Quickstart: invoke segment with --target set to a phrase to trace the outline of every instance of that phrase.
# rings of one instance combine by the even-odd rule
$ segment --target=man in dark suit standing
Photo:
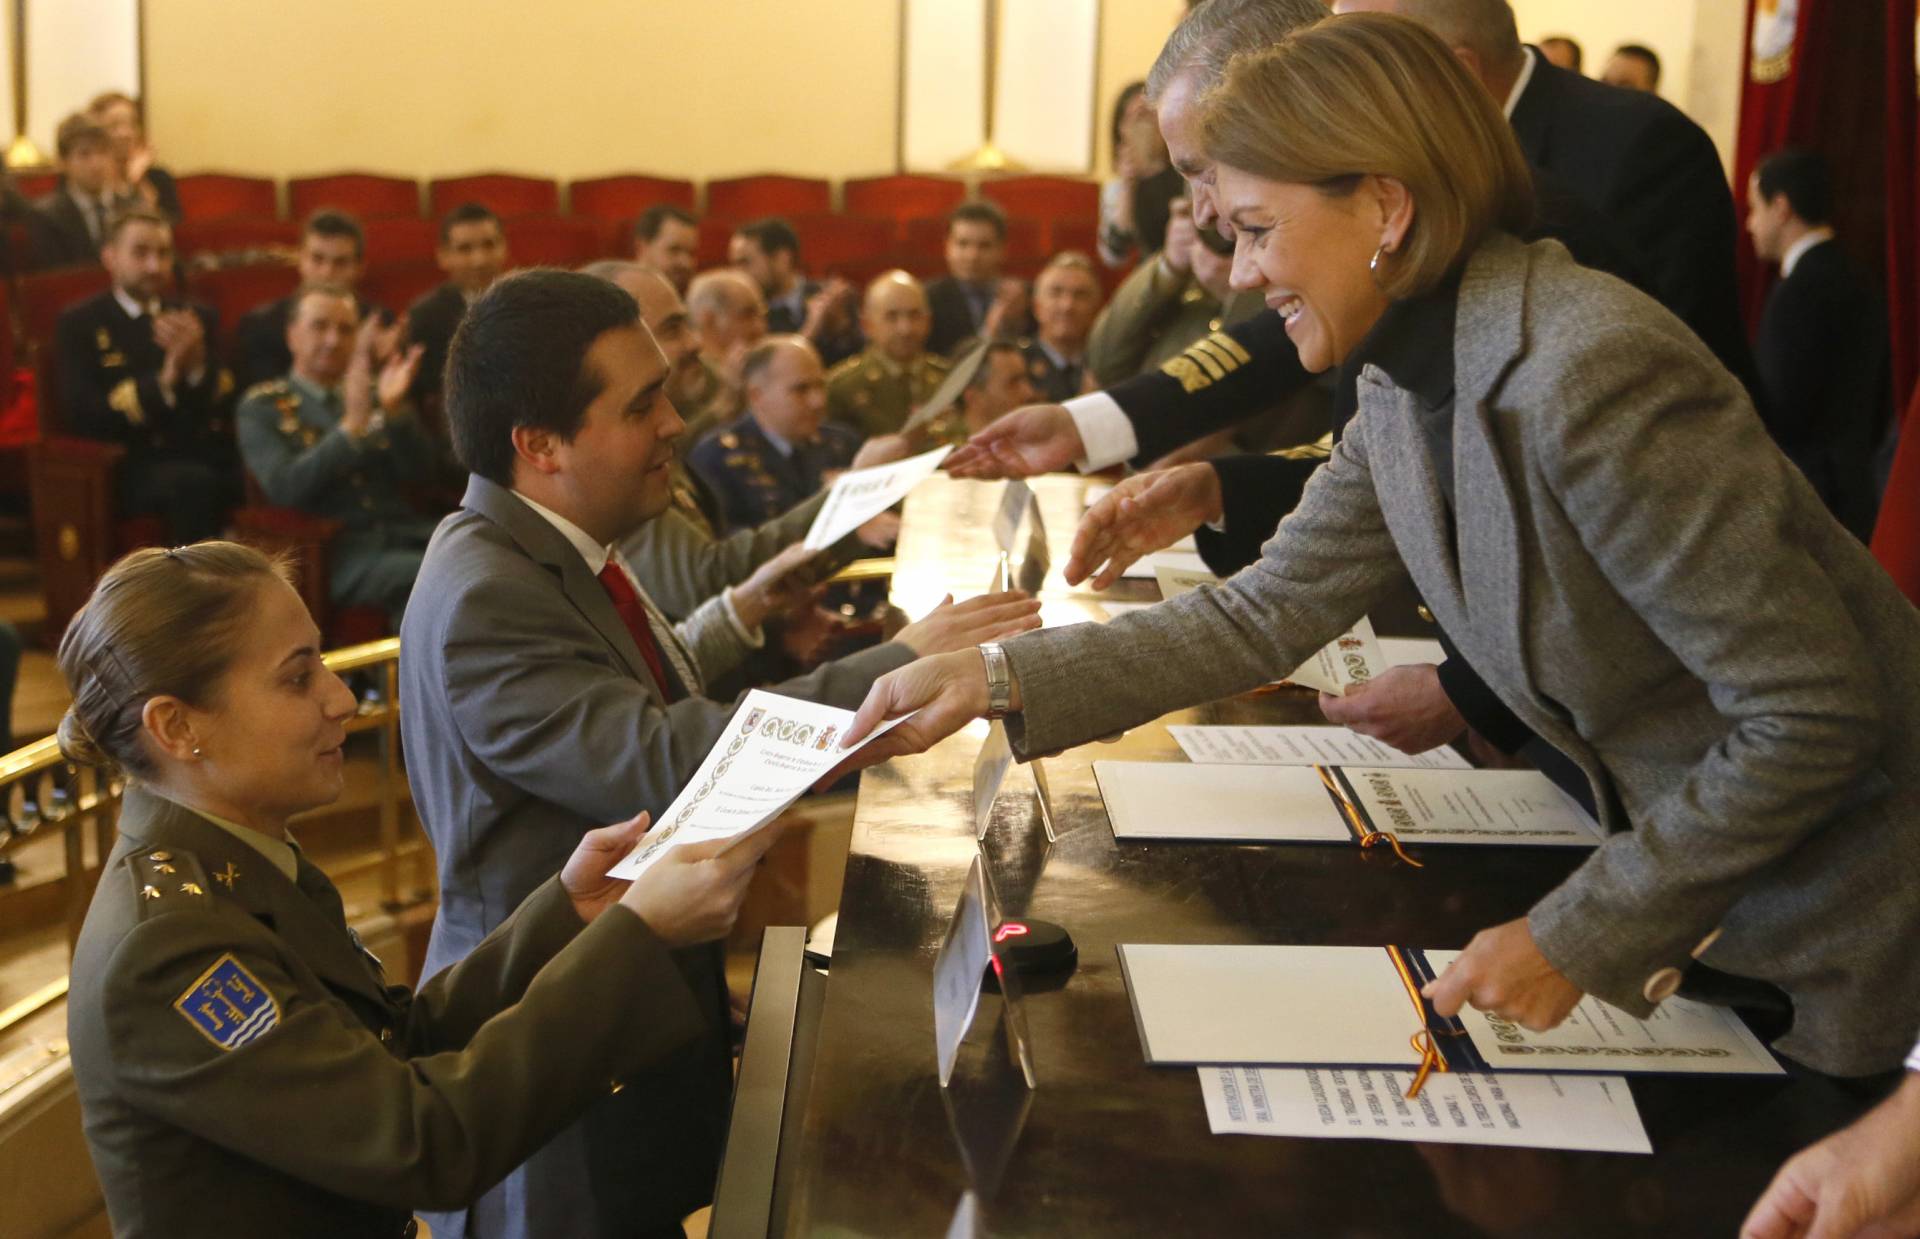
[[[56,329],[60,407],[65,429],[73,434],[123,445],[127,451],[117,474],[121,515],[156,513],[164,519],[172,542],[185,543],[219,535],[222,516],[235,498],[238,472],[225,407],[233,388],[230,375],[210,359],[207,345],[217,329],[214,311],[166,297],[175,273],[171,226],[163,214],[134,207],[111,221],[100,254],[114,287],[63,312]]]
[[[35,269],[97,263],[112,218],[131,203],[113,189],[114,163],[111,139],[106,129],[85,114],[77,113],[64,120],[57,130],[56,147],[62,186],[36,202],[28,220],[31,261]]]
[[[356,293],[364,273],[364,235],[357,219],[342,211],[324,207],[311,215],[304,226],[298,262],[301,288],[322,286],[355,292],[358,318],[363,322],[379,310]],[[240,317],[235,330],[236,388],[243,392],[258,384],[280,378],[292,368],[293,360],[287,337],[290,322],[299,291],[256,307]]]
[[[963,203],[949,215],[944,253],[948,273],[925,286],[933,322],[926,348],[932,353],[951,358],[956,344],[973,339],[1016,338],[1025,334],[1030,326],[1027,291],[1023,281],[1002,275],[1007,235],[1007,218],[997,205],[983,199]]]
[[[1747,228],[1760,259],[1780,265],[1781,279],[1769,293],[1756,337],[1755,356],[1783,449],[1802,470],[1839,521],[1863,541],[1870,537],[1879,501],[1871,461],[1892,408],[1888,330],[1878,294],[1836,240],[1830,221],[1831,185],[1825,159],[1810,150],[1785,149],[1766,158],[1749,178]]]
[[[475,202],[454,207],[441,221],[436,260],[448,280],[415,301],[407,310],[409,341],[424,346],[422,360],[410,395],[417,407],[437,409],[449,345],[470,304],[490,287],[507,267],[507,245],[501,221],[493,211]]]
[[[766,301],[768,332],[775,334],[798,334],[812,343],[828,367],[861,351],[865,343],[855,318],[857,291],[839,277],[822,281],[806,278],[800,265],[800,239],[787,220],[772,216],[741,226],[729,240],[729,262],[758,284]]]

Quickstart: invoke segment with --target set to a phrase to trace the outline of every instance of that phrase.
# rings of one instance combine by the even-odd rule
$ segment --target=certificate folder
[[[1239,842],[1391,843],[1595,847],[1603,840],[1601,830],[1586,812],[1538,772],[1095,761],[1093,768],[1116,840],[1189,840]]]
[[[1123,944],[1117,948],[1147,1062],[1159,1065],[1221,1064],[1416,1070],[1432,1054],[1435,1071],[1524,1071],[1549,1073],[1783,1075],[1777,1062],[1731,1010],[1670,998],[1647,1020],[1638,1020],[1588,995],[1560,1028],[1537,1034],[1468,1007],[1455,1018],[1439,1018],[1418,991],[1452,962],[1460,952],[1387,947]]]

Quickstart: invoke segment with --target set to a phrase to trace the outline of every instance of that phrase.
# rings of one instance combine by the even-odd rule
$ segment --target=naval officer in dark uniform
[[[347,922],[340,893],[286,833],[290,816],[334,802],[343,787],[342,746],[355,698],[320,661],[317,632],[280,566],[236,543],[140,550],[111,568],[63,638],[59,662],[75,700],[59,730],[69,760],[123,769],[131,778],[118,830],[74,953],[68,1011],[72,1061],[86,1135],[115,1235],[413,1236],[415,1208],[462,1206],[503,1176],[609,1089],[700,1036],[705,1018],[669,951],[725,935],[772,830],[719,857],[700,844],[675,849],[632,885],[605,874],[640,839],[646,817],[586,833],[568,861],[467,957],[412,992],[365,949]]]
[[[347,289],[322,285],[305,288],[296,296],[286,338],[294,363],[285,377],[256,385],[242,400],[237,416],[240,447],[247,469],[271,502],[340,523],[344,528],[329,544],[329,591],[334,604],[383,607],[396,632],[435,521],[415,510],[405,498],[406,487],[428,482],[434,474],[435,446],[406,397],[424,350],[421,344],[400,351],[392,340],[403,327],[360,322],[354,297]],[[388,359],[376,372],[373,357],[383,351]]]
[[[827,398],[821,359],[810,343],[797,335],[770,336],[747,353],[742,368],[747,413],[704,438],[688,455],[688,465],[720,499],[728,528],[752,527],[770,521],[818,491],[837,471],[849,468],[859,447],[859,436],[846,427],[826,420]]]
[[[133,208],[112,219],[100,254],[114,287],[63,312],[56,326],[59,408],[64,429],[73,435],[120,444],[127,450],[116,479],[120,515],[157,514],[166,522],[168,539],[181,543],[217,534],[223,515],[237,497],[237,477],[227,419],[233,381],[212,357],[208,345],[217,332],[213,310],[184,304],[168,295],[175,265],[171,226],[164,216],[145,208]]]

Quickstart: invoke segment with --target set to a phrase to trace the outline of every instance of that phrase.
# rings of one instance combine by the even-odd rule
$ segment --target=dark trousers
[[[230,504],[228,480],[210,464],[193,458],[150,458],[126,462],[122,467],[118,491],[122,516],[157,514],[166,526],[168,539],[176,546],[216,537],[221,533],[222,519]]]

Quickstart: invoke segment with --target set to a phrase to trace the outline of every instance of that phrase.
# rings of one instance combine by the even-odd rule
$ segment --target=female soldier
[[[668,950],[723,936],[766,842],[755,840],[726,854],[682,847],[632,885],[604,876],[645,830],[646,816],[587,834],[566,865],[470,956],[413,993],[387,976],[346,924],[338,891],[287,836],[289,818],[338,798],[351,693],[321,664],[318,634],[280,565],[239,544],[213,542],[133,553],[110,569],[67,631],[58,657],[75,702],[59,727],[62,752],[78,763],[119,766],[130,776],[118,832],[74,954],[68,1028],[85,1129],[116,1234],[410,1235],[414,1208],[459,1206],[481,1193],[624,1076],[698,1035],[702,1018]]]

